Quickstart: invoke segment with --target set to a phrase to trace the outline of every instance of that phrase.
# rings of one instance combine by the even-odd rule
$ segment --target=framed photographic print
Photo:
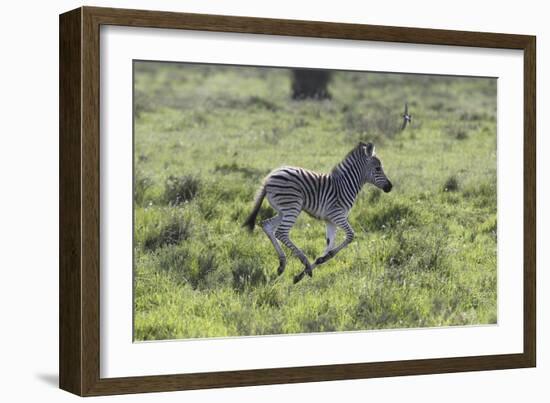
[[[60,388],[83,396],[516,368],[535,366],[535,195],[535,36],[83,7],[60,15]]]

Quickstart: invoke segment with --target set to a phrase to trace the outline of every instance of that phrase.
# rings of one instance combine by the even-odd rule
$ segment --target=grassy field
[[[347,72],[335,72],[328,87],[333,99],[322,101],[292,101],[289,70],[136,62],[135,67],[135,189],[134,339],[145,340],[464,325],[497,323],[496,220],[496,80],[489,79]],[[278,260],[272,246],[259,226],[251,235],[241,225],[252,208],[254,195],[266,174],[280,165],[295,165],[327,173],[359,141],[373,141],[394,188],[388,195],[366,184],[349,216],[356,235],[354,242],[326,264],[316,269],[313,276],[293,286],[292,277],[304,267],[292,256],[282,277],[276,275]],[[325,248],[325,224],[302,213],[290,235],[312,262]],[[414,122],[403,133],[399,129],[405,99]],[[264,200],[258,222],[275,214]]]

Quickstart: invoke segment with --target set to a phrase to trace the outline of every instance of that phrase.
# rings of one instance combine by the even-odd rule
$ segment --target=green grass
[[[322,101],[292,101],[289,70],[166,64],[140,62],[135,65],[135,301],[135,339],[145,340],[483,324],[496,323],[496,80],[343,72],[334,73],[329,88],[333,99]],[[258,226],[252,235],[240,226],[252,208],[253,198],[265,174],[284,163],[327,172],[359,141],[373,141],[394,188],[386,195],[368,184],[360,194],[349,218],[357,236],[352,244],[295,286],[291,277],[303,269],[297,258],[291,257],[284,276],[276,276],[278,260],[271,244]],[[325,247],[325,224],[302,214],[291,233],[293,240],[313,261]],[[407,99],[414,122],[400,133],[402,107]],[[258,222],[275,214],[264,200]]]

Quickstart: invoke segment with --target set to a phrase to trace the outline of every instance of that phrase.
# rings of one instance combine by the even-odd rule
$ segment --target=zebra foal
[[[324,263],[333,257],[353,240],[354,232],[347,219],[349,213],[359,192],[365,183],[370,183],[388,193],[392,188],[392,184],[384,173],[380,159],[375,156],[375,148],[373,144],[360,142],[350,153],[327,174],[317,173],[303,168],[286,166],[274,170],[265,179],[256,197],[253,210],[243,225],[253,230],[258,212],[265,196],[277,215],[262,222],[261,226],[273,245],[279,257],[278,275],[282,274],[286,266],[286,256],[279,241],[290,249],[300,260],[304,266],[304,270],[293,278],[295,284],[307,274],[312,277],[313,268]],[[289,232],[301,211],[326,222],[326,250],[311,264],[305,254],[290,239]],[[335,240],[337,227],[345,231],[345,240],[336,247]]]

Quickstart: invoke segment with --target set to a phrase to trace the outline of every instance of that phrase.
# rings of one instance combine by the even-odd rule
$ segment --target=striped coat
[[[244,224],[251,230],[254,228],[256,217],[265,196],[277,212],[276,216],[262,222],[262,228],[272,243],[279,257],[278,273],[283,274],[286,264],[286,257],[279,242],[290,248],[305,266],[304,271],[294,278],[295,283],[301,280],[305,274],[312,275],[312,270],[317,266],[326,262],[353,240],[354,234],[347,218],[358,194],[365,183],[370,183],[388,192],[392,189],[392,184],[384,173],[380,159],[374,155],[374,146],[370,143],[359,143],[329,174],[317,173],[303,168],[286,166],[274,170],[266,178],[257,195],[254,208]],[[305,255],[289,238],[289,232],[301,211],[326,222],[327,226],[327,246],[323,254],[311,264]],[[343,243],[337,246],[334,244],[337,227],[345,232],[346,237]]]

